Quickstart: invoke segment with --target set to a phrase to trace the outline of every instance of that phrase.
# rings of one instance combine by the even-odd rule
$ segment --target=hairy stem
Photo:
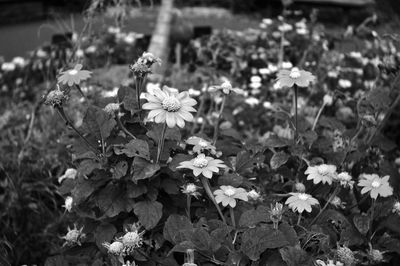
[[[325,103],[324,102],[318,112],[313,124],[312,129],[312,131],[315,131],[316,126],[321,115],[325,107]]]
[[[227,225],[226,220],[222,212],[213,195],[211,190],[209,182],[207,178],[203,176],[200,177],[202,178],[200,178],[204,188],[208,196],[215,206],[223,222]]]
[[[340,186],[337,186],[323,207],[315,218],[310,222],[309,227],[313,225],[320,217],[321,215],[325,210],[328,206],[329,204],[337,194],[339,192],[340,188]]]
[[[294,86],[295,93],[294,96],[295,114],[295,133],[294,140],[296,143],[296,140],[298,136],[298,102],[297,104],[298,98],[298,87],[295,83]]]
[[[164,146],[165,139],[165,135],[167,127],[167,124],[165,123],[164,122],[160,138],[158,144],[157,154],[156,163],[158,164],[160,161],[161,156]]]
[[[235,219],[234,210],[232,207],[228,208],[230,209],[230,214],[232,225],[235,229],[236,227],[236,223]]]
[[[213,144],[214,145],[215,145],[218,138],[219,123],[221,119],[225,104],[226,98],[225,94],[224,93],[222,100],[217,120],[214,126]]]
[[[63,108],[60,106],[55,106],[55,108],[66,124],[68,128],[69,127],[72,128],[85,143],[96,155],[100,153],[99,152],[98,149],[91,144],[87,139],[87,138],[83,136],[80,132],[70,121],[66,115]]]
[[[136,138],[132,133],[128,131],[126,127],[124,126],[118,114],[114,115],[116,116],[117,123],[119,127],[120,127],[122,131],[134,139],[136,139]]]
[[[191,221],[191,195],[188,194],[187,197],[187,215],[189,220]]]

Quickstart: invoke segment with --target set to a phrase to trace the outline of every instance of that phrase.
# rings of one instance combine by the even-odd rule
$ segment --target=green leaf
[[[128,163],[125,161],[119,161],[115,167],[111,169],[111,171],[113,175],[113,179],[117,179],[118,180],[124,176],[126,175],[128,167]]]
[[[99,249],[105,251],[105,249],[103,245],[106,242],[110,243],[117,232],[117,230],[114,225],[113,225],[109,223],[105,223],[98,225],[95,231],[94,236],[96,243]]]
[[[163,235],[166,240],[174,244],[177,244],[186,240],[187,240],[187,238],[185,232],[193,230],[193,226],[189,219],[185,216],[175,215],[176,214],[169,216],[165,224],[163,232]]]
[[[137,100],[136,99],[136,95],[135,91],[131,88],[127,87],[121,87],[118,91],[118,97],[121,102],[126,110],[131,112],[131,116],[139,111],[138,106]]]
[[[257,209],[253,209],[243,212],[239,220],[239,226],[244,227],[253,227],[259,223],[262,222],[267,222],[270,220],[269,215],[269,211],[267,207],[263,206],[258,206]]]
[[[161,183],[161,187],[162,187],[164,191],[171,195],[175,195],[180,193],[179,187],[176,180],[174,180],[170,178],[164,178]]]
[[[112,130],[117,124],[115,120],[111,117],[103,110],[99,108],[94,106],[90,106],[87,111],[83,119],[84,128],[86,129],[85,131],[96,137],[97,140],[104,140],[109,137]]]
[[[286,139],[280,138],[279,137],[275,135],[272,135],[265,141],[264,145],[270,148],[278,148],[285,147],[289,145],[290,145],[290,141]]]
[[[163,206],[160,202],[154,201],[142,201],[134,204],[134,213],[138,216],[140,223],[144,226],[146,230],[149,230],[155,227],[161,218],[162,216],[162,210]]]
[[[71,192],[72,196],[74,199],[75,204],[79,204],[84,201],[90,196],[100,187],[104,185],[107,181],[106,179],[101,179],[95,180],[87,179],[82,177],[78,177],[77,182],[75,186]]]
[[[257,163],[259,163],[263,162],[264,158],[263,154],[258,154],[254,155],[247,151],[242,151],[237,154],[235,168],[237,173],[242,174],[249,172],[255,167]]]
[[[102,167],[101,163],[96,160],[88,159],[81,161],[77,169],[77,170],[80,174],[84,176],[88,176],[96,169],[101,169]]]
[[[130,198],[135,198],[139,197],[144,194],[147,193],[148,190],[146,186],[142,184],[136,184],[129,182],[127,185],[127,197]]]
[[[274,170],[278,169],[280,167],[286,163],[290,157],[289,155],[284,152],[276,152],[272,157],[270,161],[271,168]]]
[[[353,216],[353,221],[355,226],[361,234],[366,235],[369,230],[370,224],[370,219],[369,215],[365,214],[355,214],[354,218]]]
[[[147,179],[153,176],[160,168],[161,167],[157,164],[153,164],[139,157],[135,157],[132,164],[133,165],[132,174],[132,181],[136,183],[139,180]]]
[[[261,254],[267,249],[271,249],[283,247],[289,245],[289,243],[286,239],[285,235],[281,231],[273,229],[271,225],[262,226],[246,230],[242,236],[242,242],[241,249],[243,253],[247,255],[250,259],[254,261],[258,260]]]
[[[279,251],[283,260],[286,262],[287,266],[296,266],[300,265],[305,266],[313,266],[312,260],[306,251],[305,251],[298,246],[292,247],[288,246],[290,247],[281,248]]]
[[[218,178],[218,184],[221,185],[230,185],[234,187],[236,187],[240,186],[243,182],[243,177],[240,175],[234,173],[230,174],[229,172]]]
[[[45,266],[68,266],[69,264],[67,260],[66,260],[64,256],[60,255],[55,255],[57,256],[53,256],[46,259]]]
[[[115,154],[119,155],[124,154],[129,157],[134,157],[136,156],[141,157],[147,160],[150,160],[150,155],[148,143],[146,141],[139,139],[133,139],[128,143],[124,145],[120,145],[114,146],[114,150]]]
[[[114,217],[123,212],[128,212],[132,210],[133,205],[133,201],[127,198],[124,190],[120,186],[109,183],[106,187],[99,191],[97,195],[97,199],[96,203],[99,208],[104,214],[104,216],[109,217]]]

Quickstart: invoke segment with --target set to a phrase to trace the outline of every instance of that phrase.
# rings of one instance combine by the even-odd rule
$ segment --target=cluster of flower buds
[[[151,73],[151,69],[152,65],[156,63],[161,64],[161,59],[154,56],[152,53],[144,52],[142,56],[138,58],[138,60],[133,64],[129,66],[130,70],[138,77],[142,78]]]

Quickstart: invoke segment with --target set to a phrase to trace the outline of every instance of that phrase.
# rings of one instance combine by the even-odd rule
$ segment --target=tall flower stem
[[[298,227],[299,226],[301,221],[302,215],[302,213],[299,213],[297,223]]]
[[[298,87],[295,83],[294,85],[294,92],[295,90],[294,97],[295,113],[295,134],[294,139],[296,142],[298,135],[298,102],[297,104],[298,98]]]
[[[370,223],[369,228],[372,233],[372,228],[374,216],[374,211],[375,207],[376,199],[372,199],[371,212]]]
[[[203,111],[205,103],[207,96],[206,92],[204,93],[203,93],[200,99],[200,102],[198,110],[194,119],[194,121],[193,125],[191,129],[191,134],[192,136],[197,128],[197,122],[200,116]]]
[[[219,111],[217,120],[214,126],[213,144],[214,145],[215,145],[218,138],[218,135],[219,123],[221,119],[225,104],[226,100],[226,98],[225,94],[223,94],[220,109]]]
[[[324,102],[318,112],[313,124],[312,129],[312,131],[315,131],[316,126],[321,115],[326,105]]]
[[[188,194],[187,197],[187,211],[186,209],[188,218],[191,222],[191,195]]]
[[[209,182],[207,178],[203,176],[200,177],[200,178],[204,188],[208,196],[215,206],[223,222],[227,225],[226,220],[218,204],[215,199],[213,194],[212,193]]]
[[[143,88],[142,88],[144,81],[145,77],[139,77],[137,76],[135,80],[136,99],[137,100],[139,112],[138,113],[139,118],[140,122],[142,120],[141,115],[141,110],[142,112],[140,97],[141,93]]]
[[[128,130],[123,124],[118,114],[115,115],[117,122],[118,125],[124,133],[128,135],[134,139],[136,139],[136,137],[130,132]]]
[[[329,204],[337,194],[339,192],[340,188],[340,186],[337,186],[323,207],[315,218],[310,222],[309,227],[313,225],[319,218],[321,215],[325,210],[327,208]]]
[[[167,126],[166,122],[165,124],[164,122],[160,138],[158,144],[157,154],[156,163],[158,164],[160,160],[162,152],[164,147],[165,137]]]
[[[230,214],[232,225],[235,229],[236,227],[236,223],[235,219],[234,210],[232,207],[228,208],[230,209]]]
[[[85,143],[88,147],[89,148],[97,155],[99,154],[99,152],[96,147],[93,146],[82,134],[70,121],[68,117],[66,115],[63,108],[60,106],[54,106],[54,107],[57,111],[66,124],[66,126],[72,128],[76,133]]]

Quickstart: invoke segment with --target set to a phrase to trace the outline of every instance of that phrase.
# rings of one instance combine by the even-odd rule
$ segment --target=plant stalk
[[[294,88],[295,92],[294,96],[295,100],[295,133],[294,140],[296,143],[296,140],[298,136],[298,87],[295,83],[294,85]]]
[[[158,145],[157,154],[156,163],[158,164],[160,161],[161,155],[164,147],[165,137],[167,126],[166,122],[165,124],[164,122],[161,134]]]
[[[340,186],[337,186],[325,204],[316,217],[310,222],[309,227],[313,225],[319,218],[321,215],[325,210],[328,206],[329,204],[337,194],[339,192],[340,188]]]
[[[209,182],[207,178],[203,176],[200,177],[200,178],[204,188],[208,196],[215,206],[223,222],[227,225],[226,220],[222,212],[213,195],[211,190]]]
[[[224,93],[223,96],[217,120],[214,126],[213,144],[215,147],[216,142],[218,138],[219,128],[219,123],[221,119],[225,104],[226,100],[226,97]]]
[[[76,128],[70,121],[66,115],[63,108],[60,106],[55,106],[55,108],[68,127],[72,128],[85,143],[97,156],[99,153],[99,151],[88,141],[86,137],[84,137],[80,131],[76,129]]]

